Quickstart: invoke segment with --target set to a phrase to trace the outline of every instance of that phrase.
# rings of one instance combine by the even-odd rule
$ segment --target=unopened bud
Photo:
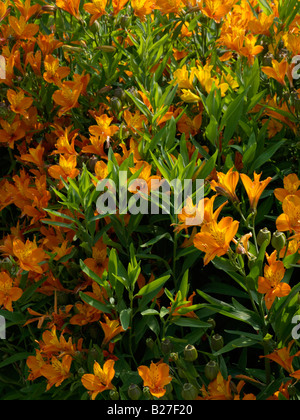
[[[56,5],[52,5],[48,4],[47,5],[43,5],[41,9],[42,11],[49,12],[54,12],[56,9],[57,11],[57,9]]]
[[[289,396],[292,397],[294,397],[297,393],[297,391],[294,385],[290,384],[289,384],[287,388]]]
[[[198,391],[196,387],[192,384],[188,383],[184,383],[183,388],[181,394],[183,399],[186,400],[195,400],[198,396]]]
[[[173,349],[173,345],[171,341],[167,338],[165,339],[163,339],[161,343],[161,350],[164,355],[170,354]]]
[[[257,236],[257,242],[258,246],[260,246],[266,241],[268,241],[268,245],[270,243],[271,239],[271,232],[266,228],[264,228],[260,230]]]
[[[117,49],[113,46],[105,45],[100,46],[95,48],[104,52],[115,52],[116,50]]]
[[[198,353],[196,348],[192,345],[189,344],[185,347],[184,352],[184,359],[189,362],[194,362],[198,357]]]
[[[206,322],[212,326],[208,328],[210,328],[210,329],[214,330],[216,327],[216,323],[214,319],[213,318],[209,318]]]
[[[142,392],[140,388],[137,384],[131,384],[128,389],[128,395],[131,400],[139,400],[142,394]]]
[[[147,338],[146,341],[146,346],[151,350],[152,350],[155,344],[152,338]]]
[[[86,372],[84,368],[80,367],[77,372],[80,378],[81,377],[86,373]]]
[[[150,392],[149,387],[143,387],[143,394],[146,399],[146,400],[150,400],[152,397]]]
[[[224,341],[222,336],[218,334],[212,336],[210,345],[212,350],[216,352],[222,349],[224,345]]]
[[[219,370],[218,364],[215,361],[211,360],[206,365],[204,371],[204,373],[206,377],[210,382],[214,380],[217,377]]]
[[[110,399],[113,400],[119,400],[119,394],[116,390],[112,389],[114,390],[110,390],[109,395]]]
[[[274,249],[279,252],[286,244],[286,237],[284,233],[282,232],[277,231],[273,233],[273,234],[271,243]]]
[[[121,100],[117,97],[112,97],[110,101],[110,105],[112,110],[117,114],[121,111],[122,107],[122,104]]]

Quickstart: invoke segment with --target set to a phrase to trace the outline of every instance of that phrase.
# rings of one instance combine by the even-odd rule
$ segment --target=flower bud
[[[143,387],[143,394],[146,399],[146,400],[150,400],[151,398],[151,394],[149,388],[150,387]]]
[[[170,355],[169,359],[171,359],[169,360],[176,363],[178,360],[178,353],[172,352]]]
[[[130,23],[130,17],[127,15],[125,15],[120,18],[120,25],[122,29],[125,29],[129,27]]]
[[[212,329],[210,330],[214,330],[216,327],[216,323],[214,319],[213,318],[209,318],[206,322],[212,326],[208,328]]]
[[[49,12],[53,12],[57,10],[57,9],[56,5],[52,5],[48,4],[47,5],[43,5],[41,9],[42,11]]]
[[[198,353],[196,348],[192,345],[189,344],[185,347],[184,352],[184,359],[189,362],[194,362],[198,357]]]
[[[171,341],[167,338],[165,339],[163,339],[161,343],[161,350],[164,355],[170,354],[173,349],[173,345]]]
[[[119,400],[119,394],[115,389],[111,389],[113,390],[110,390],[109,395],[110,399],[113,400]]]
[[[150,337],[151,338],[147,338],[146,341],[146,346],[151,350],[152,350],[155,344],[152,338]]]
[[[218,334],[214,334],[216,335],[212,336],[210,344],[212,350],[216,352],[222,349],[224,345],[224,341],[222,336]]]
[[[277,231],[273,233],[273,234],[271,243],[274,249],[279,252],[286,244],[286,237],[284,233],[282,232]]]
[[[103,45],[95,48],[98,49],[104,52],[115,52],[116,50],[117,49],[113,46],[107,45]]]
[[[204,371],[204,373],[206,377],[210,382],[214,380],[217,377],[219,370],[218,364],[215,361],[211,360],[206,365]]]
[[[128,389],[128,395],[131,400],[139,400],[142,394],[142,392],[140,388],[137,384],[131,384]]]
[[[267,239],[268,241],[268,245],[271,241],[271,236],[272,236],[270,231],[265,227],[266,228],[261,229],[258,234],[257,237],[257,242],[258,246],[261,246]]]
[[[294,397],[297,393],[297,391],[294,385],[293,384],[289,384],[287,388],[288,393],[290,397]]]
[[[121,100],[117,97],[112,97],[110,100],[110,105],[112,110],[117,114],[120,112],[122,108],[122,104]]]
[[[116,97],[120,99],[122,101],[126,101],[127,97],[127,96],[125,92],[121,87],[117,87],[113,92],[114,97]]]
[[[80,378],[81,377],[86,373],[86,372],[84,368],[80,367],[77,372]]]
[[[194,385],[189,383],[185,383],[183,386],[181,394],[183,399],[186,400],[194,400],[198,397],[198,393],[197,389]]]
[[[96,20],[90,27],[91,32],[94,34],[98,33],[100,30],[100,23]]]

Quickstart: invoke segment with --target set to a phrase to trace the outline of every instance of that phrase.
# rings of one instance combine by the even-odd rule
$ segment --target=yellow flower
[[[182,93],[181,98],[184,102],[191,103],[201,102],[201,98],[197,95],[192,92],[188,89],[182,89]]]

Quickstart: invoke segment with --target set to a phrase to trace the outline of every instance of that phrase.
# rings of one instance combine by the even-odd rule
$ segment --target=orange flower
[[[131,5],[134,11],[135,16],[139,17],[141,20],[145,20],[145,16],[151,14],[153,10],[155,7],[155,0],[131,0]]]
[[[71,325],[79,325],[81,326],[98,321],[101,318],[102,312],[97,309],[86,303],[82,303],[78,302],[75,305],[75,306],[77,313],[73,315],[69,322],[70,322]]]
[[[165,386],[169,384],[173,380],[169,373],[169,365],[160,362],[156,363],[151,362],[150,369],[146,366],[140,366],[138,369],[138,373],[144,381],[144,387],[149,387],[150,394],[155,397],[159,398],[165,395],[166,391]]]
[[[245,36],[244,40],[245,46],[240,48],[240,54],[248,58],[248,63],[253,66],[254,61],[254,57],[258,54],[263,51],[264,47],[260,45],[256,45],[257,39],[252,33],[251,33],[246,36]]]
[[[279,63],[277,60],[273,59],[272,62],[272,67],[262,67],[261,70],[270,78],[272,78],[278,81],[281,85],[285,86],[286,82],[285,81],[285,77],[287,73],[289,66],[288,62],[284,59]]]
[[[277,218],[276,222],[276,226],[278,231],[287,231],[296,233],[297,235],[300,234],[300,197],[296,195],[288,195],[283,201],[282,205],[283,213]]]
[[[103,243],[102,239],[100,239],[95,245],[92,249],[92,258],[88,258],[84,260],[84,263],[96,274],[101,278],[105,270],[108,270],[108,268],[107,245]]]
[[[80,2],[80,0],[56,0],[56,6],[66,11],[76,18],[76,19],[80,19],[81,18],[79,10]]]
[[[89,390],[89,394],[91,395],[92,400],[95,400],[98,394],[104,392],[102,391],[113,389],[114,387],[111,382],[114,377],[115,373],[114,367],[115,361],[109,358],[104,364],[102,369],[97,361],[94,362],[93,370],[95,374],[84,374],[81,379],[81,381],[84,387]]]
[[[64,155],[60,155],[59,161],[59,165],[55,165],[51,166],[48,170],[50,176],[54,178],[59,180],[61,176],[66,182],[68,178],[74,179],[72,178],[76,178],[79,173],[79,171],[76,167],[77,163],[77,159],[75,155],[70,155],[66,157]]]
[[[47,357],[55,355],[60,356],[69,355],[74,356],[77,350],[81,348],[81,344],[78,344],[78,348],[72,343],[72,339],[70,336],[67,342],[62,333],[58,339],[56,331],[56,326],[52,326],[51,330],[47,330],[43,332],[42,337],[42,341],[39,343],[41,352],[47,356]]]
[[[17,17],[13,16],[9,16],[9,24],[15,33],[15,36],[20,39],[27,39],[29,40],[34,38],[34,34],[35,36],[39,30],[39,25],[35,24],[27,24],[26,20],[24,16],[20,16],[19,20]]]
[[[102,15],[106,14],[105,8],[107,4],[107,0],[92,0],[92,3],[85,3],[84,6],[83,5],[85,11],[86,11],[93,16],[91,17],[90,22],[90,27],[95,21],[95,20],[99,19]]]
[[[45,150],[41,143],[35,148],[29,148],[29,153],[27,154],[22,154],[21,156],[21,160],[32,163],[38,167],[39,169],[43,169],[44,165],[43,157],[44,151]]]
[[[277,251],[276,250],[270,255],[272,256],[267,256],[268,265],[265,265],[264,272],[264,277],[258,277],[258,292],[264,294],[265,294],[265,300],[266,306],[269,311],[276,297],[281,297],[286,296],[290,293],[291,287],[286,283],[282,282],[285,274],[285,270],[284,265],[282,261],[277,261],[276,258]]]
[[[13,313],[12,302],[16,301],[21,297],[23,292],[22,289],[13,286],[13,281],[9,275],[5,272],[0,272],[0,307],[2,306],[7,310]]]
[[[62,79],[68,76],[70,72],[70,68],[68,67],[60,67],[59,63],[59,59],[54,57],[51,55],[47,55],[44,61],[45,70],[46,70],[44,74],[43,75],[44,80],[48,82],[48,83],[52,83],[58,86],[61,86],[61,79]]]
[[[265,357],[275,362],[281,366],[288,372],[292,375],[294,373],[294,369],[292,364],[294,357],[298,357],[300,355],[300,351],[293,355],[290,355],[291,351],[291,348],[294,343],[294,340],[292,340],[287,347],[284,347],[280,349],[277,349],[272,353],[268,355],[259,357],[263,358]]]
[[[72,362],[72,357],[69,355],[67,355],[62,358],[62,361],[58,360],[54,355],[51,360],[51,364],[45,364],[41,367],[40,371],[42,376],[46,377],[47,381],[48,381],[46,389],[47,392],[54,384],[56,387],[60,386],[63,381],[71,376],[70,370]]]
[[[15,141],[22,139],[26,134],[23,124],[18,115],[17,115],[13,122],[10,124],[6,121],[2,119],[0,119],[0,124],[2,128],[0,131],[0,143],[5,143],[7,142],[9,147],[14,150],[14,145]]]
[[[27,109],[31,107],[33,100],[32,98],[25,97],[25,93],[21,88],[17,94],[14,90],[10,89],[7,92],[7,98],[11,105],[11,110],[17,114],[23,115],[26,118],[30,117],[29,116]]]
[[[31,1],[30,0],[26,0],[24,5],[20,0],[15,0],[14,2],[17,8],[23,17],[25,18],[26,22],[35,14],[40,11],[40,10],[42,6],[38,4],[36,4],[32,6],[30,5]]]
[[[100,322],[101,325],[105,336],[103,340],[102,345],[103,346],[107,344],[116,336],[120,333],[125,331],[121,325],[120,326],[119,320],[110,320],[104,313],[105,322]]]
[[[114,15],[117,15],[122,9],[123,11],[124,6],[128,3],[128,0],[112,0],[113,12]]]
[[[300,181],[297,175],[295,174],[290,174],[286,176],[285,176],[283,181],[284,187],[285,188],[278,188],[274,190],[274,194],[277,199],[281,202],[283,202],[285,198],[289,195],[297,195],[300,199],[300,191],[299,189],[300,185]]]
[[[28,238],[25,244],[19,239],[14,239],[13,244],[13,252],[16,258],[18,258],[18,263],[23,270],[28,271],[33,271],[37,273],[42,274],[43,270],[39,264],[45,260],[47,256],[43,249],[39,248],[38,247],[35,240],[32,243]]]
[[[160,10],[162,14],[173,13],[178,14],[184,6],[182,0],[158,0],[156,4],[156,8]]]
[[[241,174],[241,177],[243,184],[245,188],[250,202],[250,206],[251,210],[256,210],[258,202],[262,193],[272,179],[273,178],[269,177],[263,181],[260,181],[261,174],[257,175],[254,171],[254,181],[250,181],[252,180],[245,174]]]
[[[221,256],[226,254],[230,248],[230,243],[234,238],[238,230],[239,225],[239,221],[235,221],[230,217],[224,217],[219,223],[215,220],[203,225],[200,233],[196,234],[194,240],[194,246],[205,253],[204,261],[204,265],[206,265],[217,256]]]
[[[205,7],[201,8],[202,12],[208,17],[215,20],[218,23],[220,23],[221,19],[227,15],[237,1],[238,0],[229,0],[225,1],[221,0],[205,0]]]
[[[8,3],[9,2],[5,3],[1,1],[0,6],[0,22],[6,18],[6,16],[8,16],[10,12],[10,8],[8,8]]]
[[[134,133],[137,133],[137,131],[142,131],[143,129],[143,123],[147,125],[148,121],[145,115],[141,114],[138,110],[133,114],[128,110],[126,109],[123,114],[123,116],[128,128]]]
[[[95,116],[95,117],[97,124],[89,127],[89,132],[94,136],[98,136],[102,139],[107,139],[107,137],[112,137],[119,129],[119,127],[115,125],[110,125],[113,119],[113,117],[109,117],[105,114],[100,115],[102,116]]]
[[[239,180],[239,173],[235,171],[233,171],[233,166],[226,174],[220,173],[222,172],[217,172],[218,183],[214,180],[212,180],[210,184],[213,191],[214,191],[228,198],[232,201],[234,202],[238,202],[239,200],[235,192],[237,184]]]
[[[199,400],[237,400],[241,399],[240,394],[245,384],[245,382],[241,380],[234,389],[231,385],[232,384],[231,377],[232,376],[228,376],[227,380],[225,380],[220,372],[219,372],[216,379],[208,384],[207,388],[203,385],[201,389],[202,397],[198,397]],[[252,394],[245,394],[242,400],[255,400],[255,396]],[[236,388],[236,392],[232,391]]]
[[[28,380],[32,381],[42,376],[41,369],[46,363],[42,355],[40,350],[36,350],[36,355],[34,356],[29,356],[27,359],[26,363],[29,369],[29,371]]]
[[[54,92],[52,96],[53,100],[58,105],[62,107],[58,112],[59,117],[70,110],[79,106],[78,101],[80,95],[83,89],[83,84],[79,81],[66,81],[61,84],[60,89]]]
[[[63,129],[62,132],[57,133],[59,137],[56,144],[55,143],[56,150],[55,150],[51,153],[52,155],[57,154],[76,155],[78,154],[75,149],[75,140],[78,134],[78,129],[74,130],[72,130],[72,126],[70,126]]]

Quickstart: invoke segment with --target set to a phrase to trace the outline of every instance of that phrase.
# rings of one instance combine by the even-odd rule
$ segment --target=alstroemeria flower
[[[277,251],[275,250],[271,255],[267,257],[268,264],[264,267],[264,277],[259,276],[258,281],[258,292],[264,294],[265,294],[265,303],[268,310],[270,309],[276,297],[281,297],[286,296],[291,292],[291,287],[286,283],[282,281],[285,274],[285,270],[284,265],[282,261],[277,261],[276,258]]]
[[[111,359],[104,362],[103,369],[96,360],[94,363],[93,371],[94,369],[94,374],[84,374],[81,379],[81,381],[84,387],[89,390],[89,394],[91,395],[92,400],[95,400],[98,394],[104,392],[102,391],[113,389],[114,387],[111,382],[114,377],[115,373],[114,367],[115,361]]]
[[[161,362],[155,363],[151,362],[150,368],[146,366],[140,366],[138,369],[138,373],[144,381],[144,387],[148,387],[151,394],[156,397],[159,398],[165,395],[166,391],[165,386],[169,384],[173,380],[169,373],[170,367],[165,363],[159,363]]]

